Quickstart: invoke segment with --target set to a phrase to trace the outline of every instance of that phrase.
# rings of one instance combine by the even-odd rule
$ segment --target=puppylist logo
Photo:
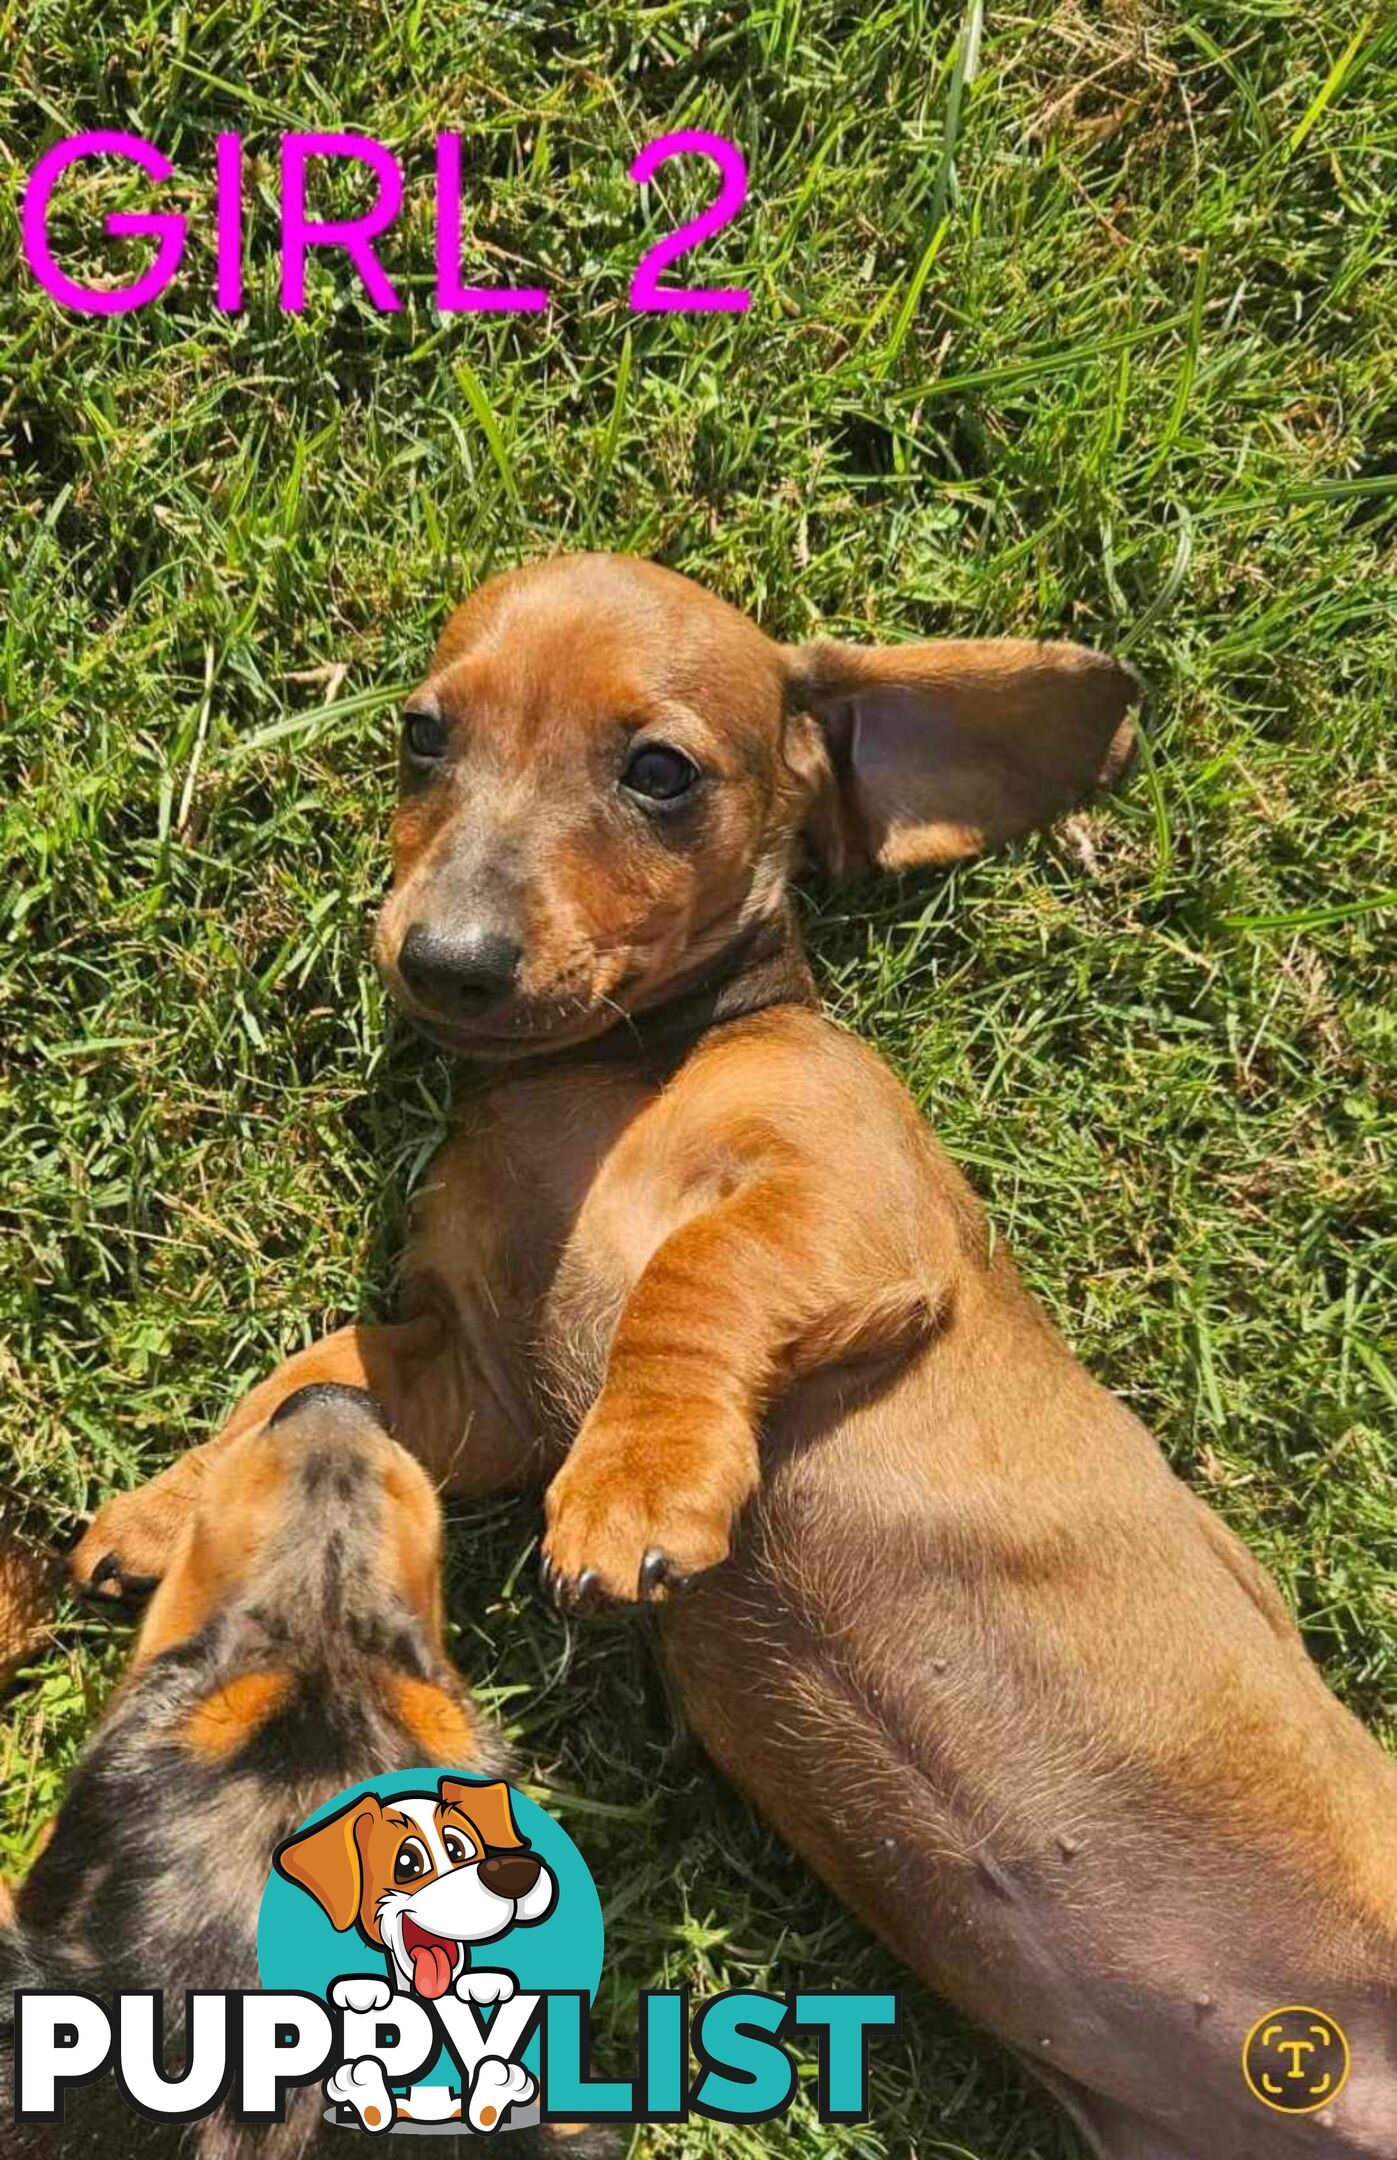
[[[602,1971],[604,1937],[600,1898],[574,1842],[543,1808],[506,1784],[436,1767],[360,1784],[318,1810],[272,1854],[256,1932],[261,1990],[241,1993],[192,1992],[187,2001],[183,2071],[169,2076],[163,2057],[164,2006],[158,1989],[104,2000],[78,1992],[23,1991],[16,1995],[16,2119],[61,2123],[65,2091],[111,2073],[132,2111],[156,2120],[191,2122],[225,2104],[238,2121],[282,2121],[293,2089],[319,2083],[327,2122],[376,2136],[400,2126],[477,2136],[549,2121],[679,2122],[693,2114],[732,2123],[770,2120],[792,2106],[798,2073],[784,2040],[797,2031],[811,2035],[818,2050],[817,2105],[822,2121],[858,2121],[866,2114],[869,2035],[898,2027],[896,1994],[729,1991],[692,2006],[685,1990],[641,1993],[634,2077],[592,2076],[589,2011]]]
[[[465,2122],[478,2133],[537,2119],[538,2078],[520,2056],[538,2020],[539,1994],[523,1985],[516,1965],[533,1963],[523,1931],[541,1926],[559,1906],[559,1875],[516,1824],[516,1798],[504,1782],[479,1783],[444,1774],[417,1791],[368,1789],[300,1829],[275,1854],[276,1873],[305,1896],[291,1902],[290,1962],[297,1977],[306,1976],[304,1897],[310,1898],[342,1942],[327,1954],[342,1969],[326,1982],[321,1961],[313,1974],[339,2018],[340,2063],[324,2085],[337,2120],[376,2133],[400,2123]],[[574,1885],[570,1927],[550,1960],[558,1978],[595,1986],[593,1942],[600,1942],[600,1918],[589,1877],[586,1896]],[[259,1964],[266,1979],[281,1968],[278,1900],[270,1890],[259,1933]]]

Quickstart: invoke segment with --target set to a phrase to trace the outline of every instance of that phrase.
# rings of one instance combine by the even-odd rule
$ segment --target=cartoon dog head
[[[330,1817],[284,1842],[275,1854],[276,1870],[314,1898],[339,1932],[356,1925],[363,1940],[386,1953],[396,1986],[433,1999],[446,1994],[467,1967],[469,1946],[494,1941],[514,1926],[542,1922],[556,1902],[557,1880],[517,1832],[505,1782],[477,1785],[443,1776],[435,1794],[361,1795]]]

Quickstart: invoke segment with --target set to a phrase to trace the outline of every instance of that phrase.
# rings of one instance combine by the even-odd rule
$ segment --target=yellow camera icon
[[[1242,2068],[1248,2088],[1262,2105],[1286,2114],[1311,2114],[1332,2103],[1347,2081],[1351,2065],[1347,2037],[1329,2014],[1307,2006],[1285,2006],[1266,2013],[1249,2031],[1242,2052]]]

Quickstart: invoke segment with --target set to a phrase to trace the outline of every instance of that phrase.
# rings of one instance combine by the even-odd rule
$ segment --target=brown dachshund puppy
[[[283,1367],[234,1416],[232,1435],[310,1378],[370,1384],[437,1476],[468,1492],[548,1477],[546,1567],[561,1594],[661,1599],[666,1655],[689,1717],[715,1757],[831,1884],[921,1975],[1016,2048],[1111,2160],[1263,2160],[1282,2155],[1397,2157],[1397,1769],[1325,1689],[1272,1585],[1238,1542],[1170,1472],[1148,1433],[1073,1360],[891,1073],[816,1010],[787,888],[803,847],[829,866],[947,864],[1052,817],[1122,761],[1136,687],[1127,670],[1073,646],[1011,642],[785,649],[683,578],[630,560],[577,556],[493,579],[453,616],[405,719],[394,872],[376,949],[389,989],[419,1026],[472,1064],[459,1128],[431,1169],[407,1260],[407,1321],[347,1330]],[[182,1464],[103,1513],[78,1554],[79,1572],[153,1573],[191,1474]],[[1303,2038],[1270,2105],[1243,2078],[1243,2042],[1267,2012],[1299,2004],[1341,2021],[1353,2064],[1309,2077]]]
[[[221,2110],[194,2125],[156,2124],[131,2112],[111,2078],[68,2094],[61,2127],[13,2122],[13,1989],[162,1990],[178,2061],[186,1988],[257,1988],[257,1906],[275,1854],[310,1812],[350,1784],[428,1762],[493,1773],[509,1767],[502,1743],[475,1711],[443,1649],[440,1618],[440,1509],[423,1469],[387,1435],[378,1406],[364,1393],[330,1385],[299,1391],[223,1450],[203,1456],[204,1471],[174,1537],[128,1673],[73,1781],[46,1845],[0,1921],[0,2143],[7,2160],[98,2160],[112,2154],[209,2160],[296,2160],[345,2150],[339,2131],[321,2126],[326,2104],[319,2083],[294,2092],[284,2126],[245,2127]],[[510,2154],[615,2155],[621,2140],[605,2129],[568,2139],[525,2129]],[[498,1807],[505,1788],[485,1786],[481,1805]]]

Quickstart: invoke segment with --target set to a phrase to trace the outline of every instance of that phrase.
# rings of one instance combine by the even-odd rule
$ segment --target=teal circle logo
[[[537,2119],[538,2035],[517,2046],[519,1998],[567,1989],[594,1998],[603,1965],[604,1931],[600,1902],[587,1865],[572,1840],[546,1810],[502,1780],[432,1766],[363,1781],[317,1809],[277,1849],[260,1908],[257,1935],[258,1972],[266,1990],[309,1992],[345,2019],[347,2058],[326,2086],[328,2112],[347,2126],[380,2131],[397,2123],[494,2130]],[[405,2085],[393,2078],[394,2048],[374,2045],[427,2028],[424,2007],[443,2028],[467,2035],[465,2074],[459,2050],[442,2047],[427,2068],[413,2060]],[[517,2043],[489,2052],[490,2040],[513,2029]],[[354,2059],[353,2033],[367,2036],[365,2053]],[[482,2031],[486,2059],[473,2061]]]

